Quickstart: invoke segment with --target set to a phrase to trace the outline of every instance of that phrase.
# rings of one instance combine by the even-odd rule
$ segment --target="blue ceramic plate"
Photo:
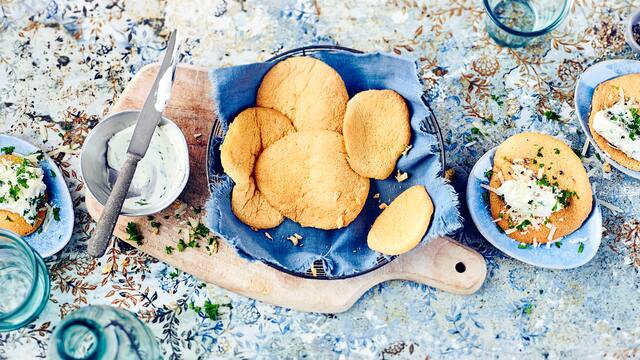
[[[38,230],[32,234],[23,238],[44,258],[51,256],[62,250],[69,241],[73,232],[74,222],[74,214],[72,202],[68,188],[61,172],[55,164],[54,161],[45,154],[44,158],[39,164],[44,171],[44,181],[47,187],[48,202],[51,208],[59,208],[59,221],[52,219],[47,219],[42,226],[43,231]],[[41,150],[26,141],[8,135],[0,134],[0,147],[13,146],[15,154],[26,155]]]
[[[480,158],[473,168],[469,176],[467,184],[467,203],[471,217],[479,231],[491,244],[506,254],[525,263],[541,267],[556,269],[568,269],[582,266],[594,257],[601,242],[602,226],[602,217],[599,205],[595,204],[591,213],[580,229],[562,239],[560,249],[553,244],[549,248],[545,245],[535,248],[530,246],[523,249],[519,248],[520,243],[512,239],[505,234],[499,231],[491,216],[488,203],[485,199],[487,190],[481,187],[481,184],[489,184],[484,172],[493,167],[493,159],[495,147]],[[583,243],[583,251],[579,252],[580,243]]]
[[[630,60],[608,60],[592,65],[579,77],[576,87],[574,99],[578,117],[581,127],[598,153],[617,169],[626,174],[640,180],[640,171],[634,171],[623,166],[609,157],[607,153],[600,148],[594,140],[588,125],[592,99],[595,88],[601,83],[614,78],[625,75],[635,73],[640,73],[640,61]]]

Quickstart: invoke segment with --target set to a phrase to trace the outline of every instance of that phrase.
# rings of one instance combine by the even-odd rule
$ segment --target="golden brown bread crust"
[[[308,130],[289,134],[263,151],[256,163],[254,174],[258,188],[270,204],[284,215],[302,225],[324,229],[335,229],[345,227],[354,220],[363,208],[369,189],[369,179],[356,174],[348,164],[342,136],[336,132],[324,130]]]
[[[594,130],[593,125],[594,118],[597,112],[612,106],[620,100],[620,89],[622,89],[625,96],[632,99],[640,103],[640,74],[629,74],[609,80],[598,85],[595,90],[592,99],[590,116],[589,117],[589,125],[590,131],[594,139],[600,148],[604,151],[615,161],[631,170],[640,171],[640,162],[630,157],[622,151],[614,147],[603,137]]]
[[[257,190],[253,176],[248,184],[236,184],[233,189],[231,198],[232,210],[235,215],[245,224],[257,229],[268,229],[278,226],[284,219],[282,214],[267,202],[266,198]]]
[[[511,166],[516,159],[530,160],[529,168],[537,174],[541,162],[545,165],[544,173],[548,178],[558,182],[560,189],[574,191],[577,195],[570,198],[568,206],[552,214],[549,219],[551,224],[557,227],[553,237],[553,241],[567,235],[579,229],[590,213],[592,208],[592,192],[588,177],[580,159],[576,156],[572,149],[562,141],[546,134],[527,132],[511,136],[497,148],[494,157],[494,164],[489,186],[495,189],[500,188],[501,182],[498,173],[501,172],[505,181],[513,178]],[[507,236],[524,243],[533,243],[535,238],[539,244],[548,242],[549,228],[543,225],[538,231],[531,228],[526,232],[515,231]],[[489,198],[492,217],[498,220],[500,213],[506,210],[506,205],[502,199],[493,192],[489,192]],[[504,230],[510,229],[508,218],[506,216],[496,224]],[[535,158],[537,164],[532,164]],[[539,152],[544,156],[538,156]]]
[[[275,109],[279,111],[290,119],[297,130],[324,129],[342,133],[342,124],[347,102],[349,98],[344,82],[338,73],[331,67],[319,60],[310,57],[300,56],[289,58],[278,63],[270,69],[263,79],[258,90],[256,102],[257,106]]]
[[[432,201],[424,186],[420,185],[416,185],[404,191],[387,207],[383,211],[376,219],[372,226],[367,238],[367,243],[370,248],[381,253],[388,255],[398,255],[409,251],[419,244],[426,232],[430,224],[434,209]]]
[[[38,212],[36,220],[33,224],[29,224],[24,217],[12,212],[5,210],[0,210],[0,228],[6,229],[14,232],[19,235],[24,236],[30,235],[38,229],[43,223],[46,217],[47,211],[45,207]],[[23,161],[22,157],[15,155],[0,155],[0,159],[4,159],[10,161],[15,164],[19,164]],[[46,193],[45,195],[45,202],[46,200]]]
[[[386,179],[394,170],[397,160],[410,143],[411,134],[409,120],[409,110],[403,97],[391,90],[368,90],[357,94],[348,102],[343,127],[344,139],[350,166],[361,176],[379,179]]]
[[[243,223],[258,229],[265,229],[275,227],[283,221],[283,216],[269,204],[255,186],[255,182],[252,176],[256,159],[263,150],[284,136],[295,131],[294,127],[288,119],[278,111],[266,108],[255,107],[246,109],[239,114],[230,125],[221,146],[221,162],[226,173],[234,180],[235,184],[232,193],[231,203],[233,212]]]

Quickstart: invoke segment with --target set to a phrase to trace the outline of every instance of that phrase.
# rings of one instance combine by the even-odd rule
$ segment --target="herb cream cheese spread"
[[[596,132],[606,139],[609,144],[623,152],[628,156],[640,162],[640,104],[635,104],[625,100],[624,96],[621,91],[620,100],[611,107],[597,112],[593,119],[593,127]]]
[[[17,163],[3,156],[0,160],[0,209],[15,213],[22,217],[30,224],[34,224],[38,215],[38,211],[45,205],[45,196],[46,186],[43,180],[44,176],[43,171],[39,166],[34,165],[26,158],[22,158],[21,162]]]
[[[175,141],[180,138],[179,130],[169,125],[157,126],[144,158],[140,160],[131,184],[128,198],[125,201],[123,207],[127,209],[137,210],[162,202],[166,196],[173,194],[183,178],[186,170],[186,164],[180,162],[175,154],[176,145]],[[127,157],[127,150],[136,126],[131,126],[115,134],[108,142],[107,157],[108,167],[118,171],[123,165]]]

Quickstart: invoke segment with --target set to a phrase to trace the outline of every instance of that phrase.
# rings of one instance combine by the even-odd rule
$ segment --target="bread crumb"
[[[296,237],[292,235],[287,238],[287,239],[292,242],[293,246],[297,246],[299,242],[299,239]]]
[[[445,180],[450,181],[452,180],[455,175],[455,170],[452,168],[448,168],[445,172],[444,176]]]
[[[267,232],[263,233],[265,234],[265,238],[266,236],[269,240],[273,240],[272,236]]]
[[[606,173],[610,173],[611,171],[611,167],[610,163],[607,162],[603,164],[603,171]]]
[[[395,178],[399,183],[404,181],[408,179],[409,176],[408,173],[404,172],[402,172],[399,170],[398,170],[396,175]]]
[[[381,203],[379,206],[380,209],[385,209],[388,205],[385,203]]]
[[[409,151],[413,146],[411,144],[409,145],[405,148],[401,154],[403,156],[407,156],[407,154]]]
[[[374,200],[375,199],[379,199],[380,197],[380,193],[377,193],[373,195]]]

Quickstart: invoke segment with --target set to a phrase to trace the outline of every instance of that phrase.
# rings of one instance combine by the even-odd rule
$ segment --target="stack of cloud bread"
[[[329,230],[346,227],[359,215],[369,195],[370,179],[387,179],[393,172],[398,159],[410,144],[410,113],[403,97],[391,90],[368,90],[357,94],[350,100],[343,80],[335,70],[320,60],[304,56],[289,58],[274,65],[263,79],[257,93],[256,107],[245,109],[230,124],[221,148],[221,161],[225,171],[235,183],[231,200],[233,213],[244,223],[256,229],[269,229],[277,226],[287,217],[303,226]],[[428,227],[433,210],[431,200],[423,186],[417,186],[398,196],[401,203],[387,207],[373,225],[368,240],[371,249],[392,255],[407,251],[420,241]]]
[[[545,134],[528,132],[512,136],[497,147],[494,157],[493,167],[490,173],[489,198],[491,213],[497,224],[508,236],[520,242],[535,245],[553,242],[579,229],[592,210],[592,192],[588,177],[580,159],[576,156],[572,149],[562,141]]]

